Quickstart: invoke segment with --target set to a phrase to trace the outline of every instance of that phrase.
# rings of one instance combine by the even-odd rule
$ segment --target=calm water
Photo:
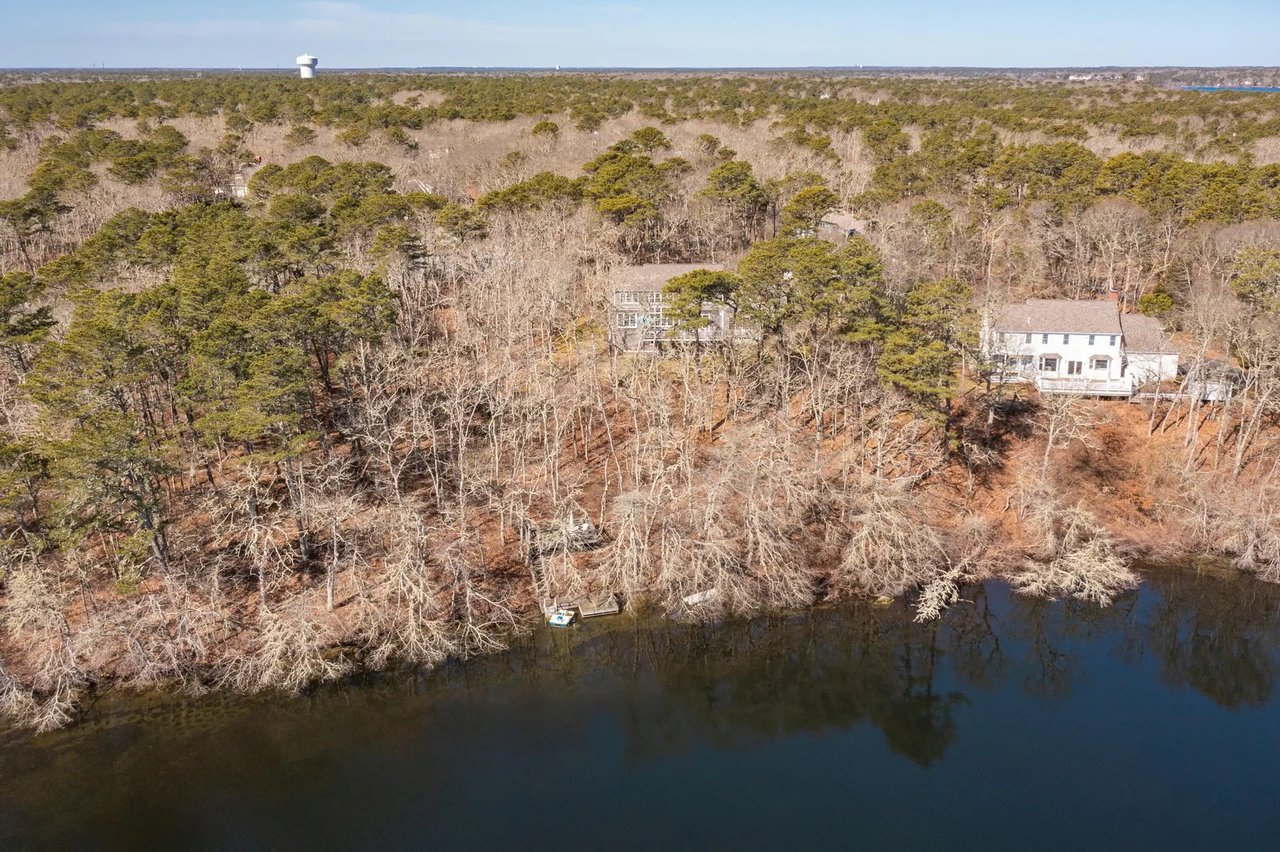
[[[1245,92],[1268,93],[1275,93],[1280,92],[1280,87],[1226,86],[1188,86],[1182,88],[1189,91],[1214,92]]]
[[[900,609],[844,608],[707,628],[644,626],[619,618],[560,633],[541,632],[513,652],[428,675],[389,675],[319,691],[304,698],[102,698],[77,728],[42,736],[0,731],[0,848],[6,849],[659,848],[1276,849],[1280,842],[1280,589],[1225,576],[1163,571],[1110,610],[1015,599],[1001,586],[974,589],[941,625],[914,626]]]

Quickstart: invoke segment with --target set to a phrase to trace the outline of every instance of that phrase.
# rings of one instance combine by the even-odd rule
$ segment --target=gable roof
[[[864,232],[869,228],[866,220],[860,219],[849,213],[839,212],[832,212],[821,219],[821,224],[839,229],[846,232]]]
[[[1120,334],[1122,330],[1116,303],[1108,300],[1051,300],[1033,299],[1025,302],[1006,306],[997,317],[992,329],[998,332],[1071,333]]]
[[[611,276],[615,291],[660,291],[670,279],[699,269],[718,271],[723,269],[722,264],[646,264],[615,267],[611,272]]]
[[[1125,347],[1128,352],[1140,354],[1172,354],[1178,351],[1165,333],[1160,323],[1154,318],[1139,314],[1127,314],[1120,317],[1123,330]]]

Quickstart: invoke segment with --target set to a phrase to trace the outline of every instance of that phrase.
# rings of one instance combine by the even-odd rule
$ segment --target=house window
[[[1096,356],[1091,359],[1090,364],[1091,370],[1100,371],[1109,371],[1110,358],[1100,356]]]
[[[1091,346],[1095,345],[1095,341],[1096,335],[1090,334],[1088,337],[1088,345]]]
[[[1109,345],[1113,347],[1117,344],[1117,335],[1110,335],[1110,341]]]
[[[663,298],[662,292],[658,291],[653,291],[648,294],[648,302],[652,305],[658,305],[662,304]]]
[[[639,314],[634,312],[621,312],[617,314],[616,326],[621,329],[639,328]]]
[[[1070,340],[1070,335],[1068,334],[1064,334],[1063,337],[1063,343],[1065,344],[1069,344]]]
[[[1049,335],[1046,333],[1042,335],[1042,344],[1048,344],[1049,340]]]
[[[1082,372],[1082,361],[1068,361],[1068,375],[1073,376],[1079,376]]]
[[[1025,343],[1028,344],[1032,343],[1032,334],[1030,333],[1026,333],[1025,336]]]
[[[1041,359],[1041,370],[1047,372],[1057,372],[1059,365],[1059,358],[1056,356],[1046,356]]]

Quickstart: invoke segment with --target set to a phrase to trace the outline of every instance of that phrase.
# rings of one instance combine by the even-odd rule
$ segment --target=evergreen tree
[[[11,358],[20,371],[24,373],[29,369],[29,353],[32,347],[44,340],[48,335],[50,328],[56,324],[49,306],[32,307],[31,303],[44,291],[43,285],[31,274],[23,272],[12,272],[0,276],[0,345]]]
[[[976,338],[976,315],[971,306],[972,289],[953,278],[919,283],[908,291],[894,329],[888,334],[877,362],[877,371],[882,381],[901,390],[946,426],[958,382],[958,372],[966,347],[972,346]]]
[[[823,219],[839,205],[839,198],[825,186],[810,186],[802,189],[794,195],[782,210],[781,219],[781,229],[784,234],[797,236],[810,235],[816,233]]]
[[[731,218],[739,227],[744,241],[750,240],[762,220],[768,205],[768,197],[764,189],[753,175],[751,165],[744,161],[736,160],[719,164],[711,170],[706,187],[699,193],[704,197],[712,199],[725,207]]]

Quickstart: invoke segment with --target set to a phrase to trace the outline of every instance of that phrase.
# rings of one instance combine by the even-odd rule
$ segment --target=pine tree
[[[883,381],[902,390],[928,413],[946,426],[958,381],[958,371],[965,347],[971,346],[975,339],[975,314],[970,304],[972,289],[953,278],[919,283],[908,291],[895,328],[888,335],[877,363],[877,373]]]

